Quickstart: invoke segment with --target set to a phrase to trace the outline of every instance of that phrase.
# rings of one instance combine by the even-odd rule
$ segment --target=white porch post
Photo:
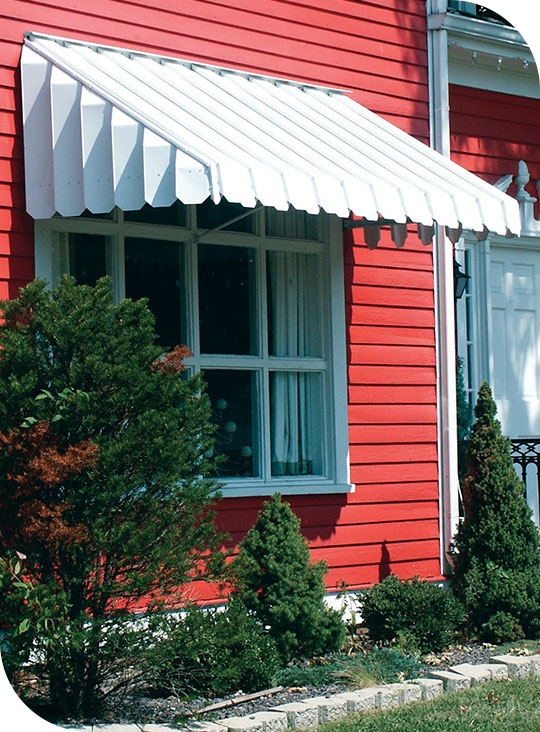
[[[448,549],[459,519],[459,490],[457,436],[455,310],[453,273],[453,250],[451,242],[445,236],[444,227],[436,226],[433,246],[434,263],[435,330],[436,334],[437,366],[438,459],[439,473],[440,541],[441,572],[446,574],[452,569]],[[447,9],[447,0],[426,0],[428,24],[428,54],[430,129],[431,146],[443,155],[450,156],[448,78],[448,46],[447,31],[441,28],[441,21]]]

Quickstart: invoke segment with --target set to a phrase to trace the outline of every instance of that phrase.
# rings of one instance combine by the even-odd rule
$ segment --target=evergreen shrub
[[[1,655],[11,674],[32,653],[45,667],[52,703],[59,716],[79,718],[96,714],[102,695],[130,682],[123,670],[136,667],[135,651],[144,635],[136,637],[131,610],[159,607],[165,597],[173,607],[183,600],[181,588],[196,576],[208,577],[220,572],[223,558],[211,508],[216,500],[213,462],[204,457],[213,444],[210,408],[200,376],[188,376],[182,361],[190,352],[179,344],[163,356],[163,346],[156,344],[154,320],[145,300],[114,303],[110,280],[103,278],[93,287],[76,285],[74,278],[64,277],[56,289],[48,291],[44,281],[34,281],[21,290],[19,299],[0,302],[0,485],[0,616],[6,630]]]
[[[464,499],[465,517],[458,529],[453,550],[454,570],[451,587],[466,609],[469,632],[491,642],[511,641],[524,636],[532,638],[540,634],[540,573],[539,532],[533,521],[525,496],[525,487],[516,474],[511,458],[510,441],[502,435],[500,423],[495,417],[496,407],[488,384],[484,382],[480,388],[474,412],[476,419],[472,427],[467,450],[468,473],[464,483]]]
[[[463,608],[449,590],[415,577],[409,580],[402,581],[395,575],[390,575],[381,582],[374,585],[359,596],[360,611],[372,641],[394,642],[404,649],[423,653],[432,652],[439,652],[449,645],[455,637],[458,628],[463,619]]]
[[[287,661],[294,657],[320,654],[339,649],[343,644],[345,636],[345,626],[338,612],[327,607],[324,600],[325,593],[324,576],[327,569],[325,562],[311,563],[308,544],[300,532],[300,522],[287,502],[282,502],[280,494],[276,493],[266,502],[255,523],[242,542],[232,568],[235,579],[235,593],[245,606],[268,630],[275,641],[282,660]]]
[[[194,605],[188,605],[180,618],[155,619],[157,633],[155,642],[147,650],[143,663],[143,676],[153,693],[158,696],[190,696],[201,694],[209,696],[233,694],[242,691],[248,693],[269,687],[280,666],[280,661],[273,639],[254,618],[248,615],[245,608],[237,598],[232,598],[225,610],[203,609]]]

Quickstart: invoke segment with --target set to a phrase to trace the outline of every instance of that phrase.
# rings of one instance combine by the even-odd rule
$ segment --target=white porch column
[[[434,259],[435,330],[436,334],[437,372],[438,441],[441,573],[447,574],[452,568],[448,552],[449,546],[457,527],[459,516],[459,490],[457,436],[455,310],[453,268],[453,246],[445,236],[444,227],[436,226],[433,249]],[[448,78],[448,46],[447,31],[440,27],[447,9],[447,0],[426,0],[428,24],[428,53],[430,132],[431,146],[449,158],[450,152]]]

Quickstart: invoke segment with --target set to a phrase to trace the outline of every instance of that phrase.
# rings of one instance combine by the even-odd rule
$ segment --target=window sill
[[[313,479],[315,480],[295,481],[276,480],[269,483],[265,483],[248,481],[244,482],[225,482],[220,489],[224,498],[270,496],[277,492],[283,495],[302,495],[346,493],[351,493],[355,491],[355,485],[346,483],[336,483],[329,481]]]

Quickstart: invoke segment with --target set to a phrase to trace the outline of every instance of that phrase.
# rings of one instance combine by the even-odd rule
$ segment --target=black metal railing
[[[511,454],[514,464],[519,467],[521,474],[520,476],[526,487],[529,498],[533,493],[538,501],[540,497],[540,438],[538,439],[515,439],[511,440],[512,447]],[[533,470],[528,470],[531,465],[535,466]]]

